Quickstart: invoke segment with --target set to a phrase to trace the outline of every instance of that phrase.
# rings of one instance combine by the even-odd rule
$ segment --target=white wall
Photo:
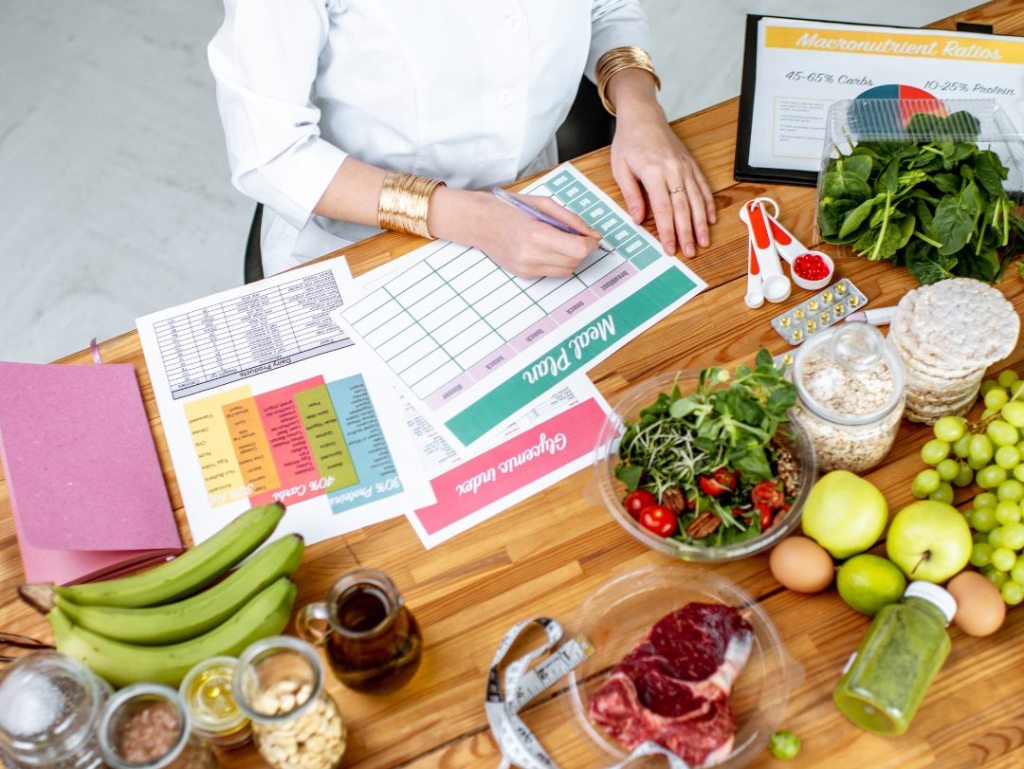
[[[962,0],[773,0],[642,0],[652,23],[654,42],[652,56],[663,83],[661,102],[670,118],[675,119],[739,94],[746,17],[748,13],[842,21],[912,26],[923,26],[978,4]]]
[[[231,188],[204,47],[220,23],[223,8],[217,0],[3,0],[0,28],[0,304],[0,359],[44,362],[85,347],[93,336],[104,339],[133,328],[135,317],[241,283],[244,243],[254,205]],[[644,0],[653,22],[656,41],[654,56],[666,87],[661,97],[671,118],[677,117],[738,94],[745,12],[920,25],[974,4],[960,0],[861,0],[854,4],[837,0],[723,0]]]

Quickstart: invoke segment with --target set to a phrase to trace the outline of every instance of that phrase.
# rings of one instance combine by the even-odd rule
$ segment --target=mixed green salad
[[[784,378],[766,349],[759,350],[753,367],[740,364],[733,375],[718,366],[701,370],[696,392],[684,395],[677,384],[640,412],[638,420],[627,424],[620,442],[615,476],[626,486],[624,508],[640,525],[656,534],[698,546],[719,546],[754,538],[773,525],[777,518],[789,508],[798,489],[800,469],[783,426],[788,422],[787,413],[797,400],[794,386]]]
[[[910,270],[921,285],[956,276],[971,277],[990,283],[999,282],[1009,262],[1024,241],[1024,221],[1009,198],[1003,184],[1009,173],[996,151],[980,148],[976,141],[980,131],[980,121],[965,110],[945,116],[923,113],[912,115],[900,141],[864,141],[854,144],[851,153],[831,159],[822,180],[818,211],[818,224],[825,243],[849,245],[855,253],[874,261],[889,260]]]

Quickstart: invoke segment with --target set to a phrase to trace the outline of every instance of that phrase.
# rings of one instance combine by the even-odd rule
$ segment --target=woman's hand
[[[705,248],[710,242],[709,225],[716,222],[715,204],[710,187],[696,162],[668,124],[664,112],[656,100],[652,77],[646,72],[635,68],[618,71],[609,82],[607,92],[616,108],[617,124],[611,148],[611,163],[613,175],[623,194],[627,210],[638,224],[646,217],[645,192],[649,201],[659,238],[666,254],[676,254],[678,245],[687,257],[695,256],[695,242]]]
[[[539,221],[487,192],[474,192],[438,187],[432,195],[428,219],[428,227],[432,235],[478,248],[507,270],[522,278],[555,277],[568,277],[584,258],[598,247],[600,236],[579,217],[545,197],[525,195],[520,196],[535,208],[577,230],[581,235],[565,233],[550,225]]]

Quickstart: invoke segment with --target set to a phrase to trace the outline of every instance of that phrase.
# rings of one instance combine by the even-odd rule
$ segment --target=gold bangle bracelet
[[[597,62],[596,69],[597,88],[602,104],[609,113],[614,116],[616,112],[607,95],[607,86],[613,75],[625,69],[636,68],[648,72],[652,75],[657,90],[661,90],[661,82],[655,70],[650,56],[644,49],[634,46],[626,46],[612,49],[603,54]]]
[[[431,237],[427,224],[430,197],[435,188],[444,185],[442,181],[392,171],[387,173],[381,187],[378,202],[378,223],[381,228],[416,235],[427,238]]]

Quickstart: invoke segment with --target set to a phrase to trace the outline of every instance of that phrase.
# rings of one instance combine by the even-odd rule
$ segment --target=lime
[[[900,569],[889,560],[872,554],[861,554],[849,559],[839,567],[837,574],[837,586],[839,594],[847,604],[857,611],[872,616],[885,606],[897,602],[902,596],[907,582]]]

